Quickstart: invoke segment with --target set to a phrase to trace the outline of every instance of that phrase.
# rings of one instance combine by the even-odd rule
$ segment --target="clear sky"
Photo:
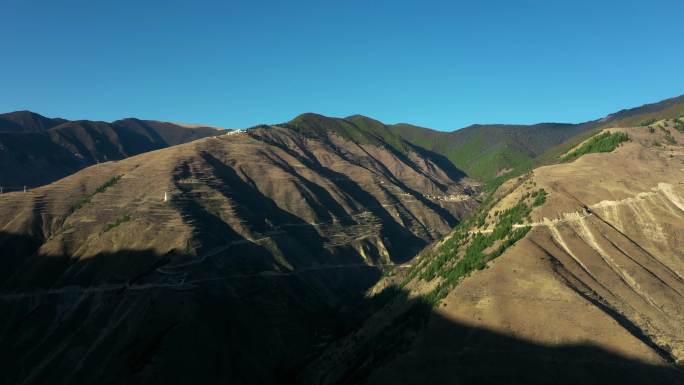
[[[280,123],[308,111],[337,116],[364,114],[389,123],[408,122],[448,131],[473,123],[531,123],[543,121],[577,122],[597,118],[617,110],[684,94],[684,0],[605,1],[553,0],[525,1],[390,1],[357,0],[309,1],[77,0],[0,0],[0,111],[27,109],[49,116],[110,120],[128,116],[238,128],[263,123]]]

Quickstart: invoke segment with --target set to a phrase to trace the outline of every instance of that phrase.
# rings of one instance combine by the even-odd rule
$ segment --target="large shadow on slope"
[[[320,235],[316,228],[302,219],[279,207],[274,200],[260,192],[254,185],[242,179],[233,168],[226,165],[209,153],[202,153],[203,160],[213,168],[211,173],[217,180],[207,180],[207,184],[234,203],[235,217],[245,221],[243,225],[252,232],[254,237],[268,237],[286,257],[290,262],[299,267],[346,263],[363,263],[357,252],[349,252],[342,256],[333,255],[330,250],[323,247],[327,239]]]
[[[0,384],[56,384],[79,383],[122,384],[195,384],[200,383],[275,384],[321,351],[327,343],[349,332],[372,310],[362,295],[382,274],[374,267],[279,273],[270,265],[262,265],[262,272],[255,271],[254,263],[218,268],[216,263],[193,264],[184,269],[170,268],[195,257],[176,252],[159,255],[150,250],[126,250],[114,253],[104,253],[85,259],[77,259],[67,255],[36,255],[36,246],[42,240],[0,232],[0,268],[4,268],[5,260],[11,253],[16,265],[11,274],[0,282]],[[248,256],[261,252],[258,245],[245,241],[223,257]]]
[[[218,276],[212,267],[176,275],[160,274],[159,269],[170,264],[179,255],[160,255],[144,250],[98,255],[83,261],[64,256],[43,256],[38,260],[27,257],[16,275],[1,284],[0,301],[0,381],[1,385],[86,383],[113,384],[309,384],[312,379],[325,377],[330,384],[626,384],[682,384],[682,373],[675,368],[641,363],[590,345],[545,346],[482,329],[453,322],[437,314],[427,303],[410,299],[400,290],[392,287],[375,297],[363,299],[362,293],[381,277],[376,270],[333,270],[284,275],[262,274],[244,275],[221,271]],[[398,306],[407,310],[394,317],[371,338],[351,335],[366,318],[382,311],[382,306]],[[352,346],[351,354],[332,356],[323,353],[327,346]],[[15,235],[2,234],[3,257],[9,240],[19,245],[34,242]],[[338,376],[314,365],[330,356],[331,367],[339,369]]]
[[[684,373],[681,366],[671,364],[655,365],[629,358],[590,344],[576,344],[549,346],[453,321],[441,315],[428,303],[420,299],[408,299],[407,293],[395,287],[389,287],[393,299],[385,301],[405,309],[394,317],[369,338],[359,334],[351,334],[331,345],[327,353],[301,371],[297,378],[297,384],[371,384],[375,385],[394,384],[418,385],[423,384],[518,384],[523,385],[546,384],[660,384],[684,384]],[[332,351],[339,354],[328,354]]]
[[[394,262],[403,263],[419,252],[428,242],[415,235],[408,229],[400,225],[375,197],[346,175],[324,166],[318,161],[315,155],[303,146],[297,146],[302,153],[295,151],[284,144],[267,137],[259,136],[259,139],[278,148],[296,159],[308,168],[324,177],[356,202],[362,205],[362,209],[370,211],[383,224],[379,235],[387,242],[386,246]],[[412,193],[416,198],[438,213],[451,225],[455,224],[457,221],[452,214],[413,191],[395,179],[397,185]],[[351,163],[355,163],[355,161],[346,157],[343,152],[338,150],[338,155]],[[347,203],[352,207],[357,206],[351,201]],[[325,143],[331,146],[335,147],[333,143]]]
[[[424,158],[431,160],[434,164],[441,168],[449,178],[456,182],[460,181],[462,179],[467,176],[466,173],[459,169],[445,156],[425,148],[417,146],[411,143],[405,142],[412,150],[420,155]]]

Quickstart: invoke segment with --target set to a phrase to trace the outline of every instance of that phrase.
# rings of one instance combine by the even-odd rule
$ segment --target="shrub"
[[[675,119],[673,120],[674,128],[678,131],[684,133],[684,122],[680,119]]]
[[[648,119],[643,121],[638,125],[642,126],[648,126],[656,122],[656,119],[654,118],[650,119]]]
[[[105,228],[104,232],[107,232],[117,227],[123,223],[130,221],[131,219],[130,215],[126,214],[124,214],[124,215],[113,222],[108,224]]]
[[[547,193],[544,189],[540,189],[533,193],[532,195],[533,199],[532,206],[534,207],[541,206],[546,200]]]
[[[676,139],[672,136],[670,132],[667,132],[664,137],[667,143],[670,144],[677,144],[677,143]]]
[[[95,190],[95,193],[101,193],[105,191],[108,188],[114,185],[120,180],[122,176],[118,175],[111,178],[101,185]]]

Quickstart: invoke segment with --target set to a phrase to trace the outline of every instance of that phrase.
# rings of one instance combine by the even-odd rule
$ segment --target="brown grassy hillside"
[[[391,266],[398,268],[427,244],[445,234],[475,204],[471,182],[455,169],[443,169],[423,153],[396,154],[389,146],[353,142],[332,133],[311,138],[282,127],[262,127],[206,139],[90,167],[52,184],[26,192],[0,195],[0,248],[11,252],[2,254],[0,309],[4,315],[0,325],[0,362],[8,382],[41,383],[49,380],[110,383],[165,383],[184,382],[275,383],[285,381],[327,343],[345,333],[376,306],[364,300],[365,291]]]

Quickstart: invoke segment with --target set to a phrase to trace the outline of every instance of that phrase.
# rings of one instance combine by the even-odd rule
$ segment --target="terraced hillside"
[[[334,339],[347,332],[379,305],[363,298],[365,293],[388,268],[407,269],[407,261],[430,242],[443,236],[477,203],[472,196],[478,187],[452,167],[443,167],[422,151],[396,152],[390,144],[357,142],[333,132],[319,131],[309,136],[288,127],[262,126],[92,166],[47,186],[0,196],[0,247],[3,251],[0,302],[0,367],[5,383],[178,383],[283,383],[294,377],[301,366]]]
[[[604,149],[591,139],[572,150],[581,154],[556,165],[542,167],[504,184],[475,217],[456,228],[451,234],[423,253],[407,271],[385,279],[374,288],[374,292],[397,293],[395,299],[349,336],[332,345],[299,376],[303,383],[330,384],[344,383],[393,384],[446,383],[594,383],[675,384],[684,381],[684,254],[684,133],[678,120],[665,120],[644,127],[610,129],[629,137],[629,141],[614,141],[612,152],[593,152],[586,148]]]
[[[71,174],[90,165],[111,160],[118,160],[134,155],[218,134],[220,130],[209,127],[195,127],[191,128],[171,123],[133,119],[124,119],[110,123],[84,120],[74,121],[47,118],[28,111],[20,111],[0,115],[0,184],[5,192],[10,191],[23,190],[23,186],[32,187],[46,184]]]

